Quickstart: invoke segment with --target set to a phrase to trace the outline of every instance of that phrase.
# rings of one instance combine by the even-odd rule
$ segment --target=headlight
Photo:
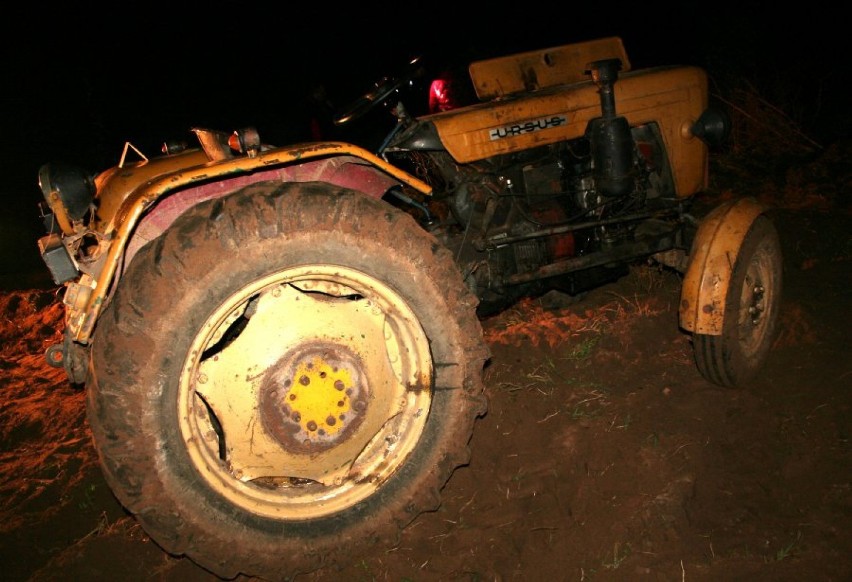
[[[62,231],[66,234],[71,234],[75,231],[74,224],[84,220],[94,200],[95,187],[91,175],[76,166],[62,163],[44,164],[39,171],[39,186]]]

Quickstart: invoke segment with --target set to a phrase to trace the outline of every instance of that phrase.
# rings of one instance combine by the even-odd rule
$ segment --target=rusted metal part
[[[322,341],[302,344],[296,352],[287,354],[266,371],[266,377],[259,389],[260,405],[260,417],[263,425],[282,447],[293,452],[312,454],[328,450],[351,438],[364,420],[371,397],[368,381],[363,372],[365,366],[353,351],[344,346]]]
[[[504,280],[509,284],[516,284],[544,279],[548,277],[553,277],[596,266],[604,265],[615,262],[621,262],[649,255],[661,249],[670,248],[673,243],[671,238],[661,237],[656,239],[639,241],[628,244],[623,244],[613,249],[569,258],[543,266],[533,271],[511,275]]]
[[[692,245],[690,261],[682,286],[679,312],[680,326],[690,332],[709,335],[721,335],[725,314],[725,307],[733,270],[744,239],[755,219],[769,208],[752,197],[722,203],[703,219]]]

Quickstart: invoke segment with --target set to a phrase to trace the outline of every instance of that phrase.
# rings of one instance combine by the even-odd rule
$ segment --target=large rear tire
[[[319,183],[295,184],[263,183],[191,209],[134,258],[100,320],[94,338],[88,388],[89,419],[106,478],[120,501],[167,552],[185,556],[227,579],[240,573],[279,580],[349,559],[372,544],[392,542],[416,515],[439,507],[439,491],[455,469],[469,460],[469,442],[476,417],[486,411],[481,375],[487,353],[473,297],[466,288],[450,254],[407,215],[359,193]]]
[[[777,232],[771,220],[765,216],[759,216],[752,224],[737,255],[728,289],[721,335],[695,334],[693,339],[696,363],[701,374],[712,383],[727,387],[740,387],[755,376],[763,365],[775,338],[782,290],[782,254]]]

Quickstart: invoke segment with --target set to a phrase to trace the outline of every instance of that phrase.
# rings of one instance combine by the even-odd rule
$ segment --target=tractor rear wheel
[[[409,521],[439,505],[439,492],[457,466],[467,463],[474,420],[486,411],[481,374],[487,354],[473,296],[467,290],[449,252],[405,214],[357,192],[320,183],[262,183],[191,209],[137,254],[122,279],[95,332],[88,388],[89,419],[105,476],[121,502],[165,551],[188,557],[222,578],[243,574],[283,580],[334,562],[347,561],[375,543],[390,544]]]

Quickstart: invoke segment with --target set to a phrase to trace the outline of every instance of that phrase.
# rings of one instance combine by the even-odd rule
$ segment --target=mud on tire
[[[350,560],[364,546],[395,541],[400,529],[421,513],[439,507],[439,491],[456,468],[469,460],[468,445],[476,418],[486,410],[481,375],[488,354],[475,313],[476,300],[465,287],[450,254],[407,215],[356,192],[319,183],[286,184],[264,183],[195,207],[178,219],[163,235],[140,250],[123,277],[95,332],[87,388],[89,419],[105,476],[120,501],[168,553],[185,555],[221,577],[245,574],[281,580],[335,562]]]

